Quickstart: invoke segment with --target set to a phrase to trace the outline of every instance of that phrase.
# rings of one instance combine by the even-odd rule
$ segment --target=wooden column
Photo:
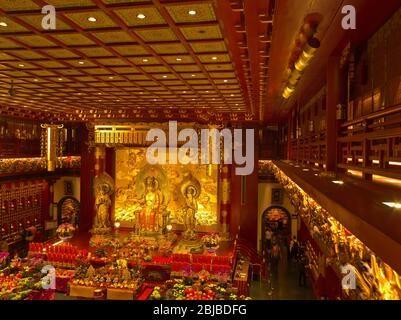
[[[327,66],[327,85],[326,108],[326,124],[327,128],[326,133],[326,171],[336,171],[337,165],[337,131],[336,108],[339,103],[341,103],[341,96],[340,83],[341,79],[340,72],[340,56],[330,56]]]
[[[102,145],[97,145],[95,149],[95,176],[98,176],[104,172],[105,172],[106,164],[106,151],[104,146]]]
[[[372,167],[372,160],[370,159],[371,147],[371,142],[367,139],[365,138],[363,142],[363,166],[364,168],[368,167]],[[368,127],[372,124],[372,120],[367,120],[365,121],[364,126],[365,128],[364,133],[365,135],[372,131],[373,130]],[[365,180],[372,181],[374,175],[364,172],[363,171],[362,175]],[[384,155],[382,151],[380,151],[380,157],[379,162],[380,160],[380,165],[382,166],[384,162],[384,158],[383,160]],[[354,157],[354,161],[356,162],[356,157]]]
[[[115,169],[116,149],[114,148],[106,148],[105,151],[105,172],[110,175],[113,179],[115,182],[116,180],[115,173]],[[110,220],[112,224],[113,225],[114,225],[114,221],[115,213],[114,208],[115,210],[115,192],[113,192],[112,196],[111,194]]]
[[[293,123],[293,118],[292,113],[290,113],[288,119],[288,125],[287,142],[287,159],[290,160],[292,156],[292,147],[291,143],[292,139]]]
[[[88,128],[87,129],[83,124],[79,129],[81,156],[80,184],[81,213],[80,222],[80,230],[84,231],[88,231],[91,227],[93,222],[94,212],[94,196],[93,189],[94,167],[94,153],[91,147],[91,134]]]
[[[240,207],[239,226],[239,238],[243,240],[251,247],[257,250],[257,246],[258,208],[258,163],[259,145],[257,141],[257,135],[255,134],[254,149],[254,170],[250,175],[244,176],[233,176],[233,178],[236,182],[236,186],[239,190],[239,196],[235,202]],[[243,146],[245,153],[245,142]],[[232,195],[233,200],[234,202],[234,195]],[[255,133],[257,133],[256,129]]]

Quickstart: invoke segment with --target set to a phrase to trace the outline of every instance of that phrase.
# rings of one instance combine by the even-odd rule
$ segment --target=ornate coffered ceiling
[[[101,118],[166,119],[174,118],[183,119],[248,121],[257,120],[256,100],[251,87],[251,74],[246,72],[249,67],[246,36],[239,44],[232,35],[242,34],[245,28],[240,16],[244,9],[237,1],[184,0],[178,1],[142,0],[1,0],[0,5],[0,102],[1,113],[29,117],[47,117],[63,120],[89,120]],[[56,7],[56,30],[44,30],[41,25],[44,15],[40,11],[46,3]],[[16,95],[10,96],[9,92],[12,82]],[[230,12],[221,12],[227,7]],[[223,20],[230,20],[224,26]],[[235,21],[237,13],[239,21]]]

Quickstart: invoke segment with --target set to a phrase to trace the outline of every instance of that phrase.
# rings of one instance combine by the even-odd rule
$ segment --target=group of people
[[[306,272],[309,264],[308,259],[305,252],[305,248],[301,245],[295,235],[286,243],[287,249],[287,259],[289,264],[294,263],[297,267],[299,274],[298,278],[298,282],[299,286],[306,286]],[[271,270],[273,273],[277,272],[279,263],[282,256],[282,251],[279,239],[276,236],[272,230],[268,228],[265,232],[265,248],[266,258],[269,263],[270,261]]]

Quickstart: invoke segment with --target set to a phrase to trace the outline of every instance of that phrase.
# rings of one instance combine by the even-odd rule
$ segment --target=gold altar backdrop
[[[198,211],[196,214],[196,224],[202,226],[209,226],[218,224],[218,165],[179,164],[150,165],[146,159],[146,148],[137,148],[129,147],[116,149],[116,177],[115,185],[116,189],[115,198],[115,221],[120,222],[122,227],[133,227],[135,216],[135,212],[142,210],[143,206],[140,200],[144,195],[145,191],[145,181],[148,176],[155,177],[157,181],[157,187],[162,195],[163,202],[167,207],[167,211],[170,211],[169,223],[174,224],[184,224],[184,218],[185,198],[182,192],[182,186],[188,179],[197,180],[201,186],[200,194],[197,199],[198,205]]]

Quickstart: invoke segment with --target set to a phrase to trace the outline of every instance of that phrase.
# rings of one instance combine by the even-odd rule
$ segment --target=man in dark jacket
[[[303,249],[301,249],[299,254],[298,257],[297,261],[299,273],[298,282],[299,286],[303,287],[306,286],[306,269],[308,264],[308,260]]]

